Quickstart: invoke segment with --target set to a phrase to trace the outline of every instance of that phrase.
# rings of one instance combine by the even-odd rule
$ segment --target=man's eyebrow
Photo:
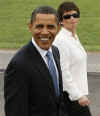
[[[44,27],[44,25],[42,24],[36,24],[36,27]]]
[[[53,24],[48,24],[48,26],[56,26]]]
[[[54,24],[48,24],[48,27],[56,27],[56,25]]]

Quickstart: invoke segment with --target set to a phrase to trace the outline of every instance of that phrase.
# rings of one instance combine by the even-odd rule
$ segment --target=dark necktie
[[[48,51],[46,55],[48,60],[48,63],[49,71],[52,77],[55,89],[57,97],[58,95],[59,97],[59,87],[57,81],[57,77],[56,70],[54,65],[52,53],[49,51]]]

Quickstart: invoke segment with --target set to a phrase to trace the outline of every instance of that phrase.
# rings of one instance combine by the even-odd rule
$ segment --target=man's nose
[[[48,34],[49,32],[47,27],[44,27],[42,30],[42,34]]]

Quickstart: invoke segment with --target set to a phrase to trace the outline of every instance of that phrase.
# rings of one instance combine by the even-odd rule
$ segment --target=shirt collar
[[[62,26],[62,31],[66,34],[70,36],[72,36],[72,32],[67,29],[63,27]],[[77,34],[75,34],[75,37],[77,37]]]
[[[49,50],[45,50],[40,48],[34,40],[33,36],[32,38],[32,41],[33,45],[34,45],[41,55],[43,57],[45,57],[48,51],[50,51],[52,54],[52,50],[50,46]]]

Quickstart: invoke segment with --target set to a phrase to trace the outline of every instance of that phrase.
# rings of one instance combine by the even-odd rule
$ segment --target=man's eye
[[[44,27],[44,26],[40,24],[41,25],[36,25],[36,28],[40,29]]]
[[[48,29],[54,29],[56,27],[53,25],[48,25]]]

